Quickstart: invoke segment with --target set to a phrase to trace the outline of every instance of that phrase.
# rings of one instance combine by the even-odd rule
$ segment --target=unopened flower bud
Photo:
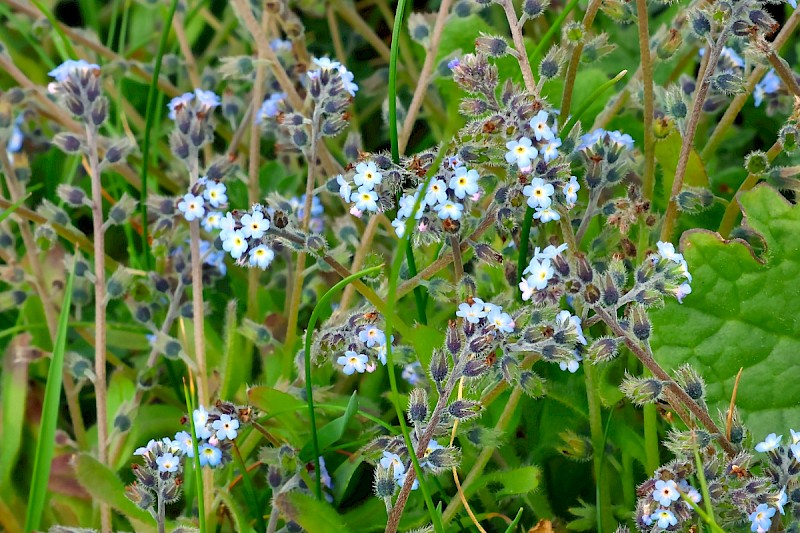
[[[66,203],[72,207],[83,207],[87,205],[87,196],[82,189],[69,185],[63,184],[58,186],[57,191],[58,196]]]
[[[562,441],[561,445],[557,446],[558,451],[563,455],[568,458],[575,461],[582,462],[589,461],[593,455],[593,448],[590,440],[588,436],[578,434],[571,430],[567,430],[559,434]]]
[[[711,24],[709,19],[706,14],[699,10],[695,10],[690,13],[691,30],[697,37],[704,38],[711,30]]]
[[[376,496],[381,499],[390,498],[393,496],[397,488],[397,484],[394,479],[394,473],[388,469],[381,466],[378,466],[375,471],[374,484],[374,491]]]
[[[664,60],[670,59],[680,47],[682,43],[682,37],[680,32],[676,28],[671,28],[663,39],[659,43],[656,49],[656,53],[659,59]]]
[[[433,353],[429,369],[432,379],[438,384],[444,383],[450,371],[446,356],[443,350],[435,349]]]
[[[618,343],[616,339],[609,337],[602,337],[595,340],[586,352],[586,358],[594,363],[601,363],[613,360],[618,355]]]
[[[583,293],[583,297],[587,303],[592,304],[596,303],[600,298],[600,289],[596,285],[589,283],[584,288]]]
[[[550,4],[549,0],[524,0],[522,6],[522,11],[523,15],[529,19],[534,19],[542,15],[549,5]]]
[[[587,259],[585,255],[581,254],[576,254],[576,271],[578,277],[582,282],[587,283],[591,282],[593,279],[593,270]]]
[[[482,375],[488,371],[489,367],[484,357],[478,357],[467,362],[464,367],[463,373],[465,377],[469,378],[473,378],[478,377]]]
[[[276,489],[282,485],[283,481],[283,477],[280,470],[277,466],[271,465],[268,470],[267,476],[267,480],[271,488]]]
[[[718,91],[727,95],[732,95],[742,93],[744,90],[744,82],[743,78],[731,72],[721,72],[713,77],[711,81],[712,86]]]
[[[446,345],[448,350],[451,354],[456,355],[460,352],[463,342],[461,333],[458,328],[456,321],[451,320],[448,324],[448,328],[446,334]]]
[[[714,194],[709,190],[704,188],[694,187],[685,187],[678,195],[676,199],[678,208],[681,212],[696,213],[706,210],[714,203]]]
[[[120,414],[115,417],[114,422],[114,428],[119,431],[123,433],[127,432],[131,427],[131,419],[124,414]]]
[[[416,424],[422,423],[427,419],[428,413],[427,392],[421,388],[416,388],[411,391],[409,398],[408,414],[411,421]]]
[[[705,397],[706,390],[704,380],[691,365],[685,364],[675,371],[675,380],[686,392],[691,398],[697,401],[702,401]]]
[[[619,292],[612,279],[609,273],[606,273],[603,279],[602,296],[602,302],[604,306],[610,307],[616,305],[619,299]]]
[[[476,50],[484,54],[489,57],[502,57],[508,53],[508,44],[502,37],[484,35],[482,34],[476,41]]]
[[[546,383],[544,379],[537,374],[531,371],[524,371],[520,373],[519,380],[519,385],[524,393],[533,398],[539,398],[545,395],[547,391],[546,388]]]
[[[462,421],[477,417],[483,409],[480,403],[472,400],[465,400],[456,400],[448,406],[448,413],[455,418]]]
[[[764,152],[760,151],[753,151],[746,156],[745,161],[745,169],[751,174],[758,175],[764,173],[769,167],[769,160]]]
[[[78,153],[82,150],[83,142],[81,137],[71,133],[66,133],[62,132],[55,135],[53,141],[56,146],[64,152],[68,154],[74,154]]]
[[[478,258],[491,266],[494,266],[503,264],[503,256],[492,248],[491,246],[480,243],[474,246],[475,253]]]
[[[639,340],[644,341],[650,337],[651,331],[651,325],[645,308],[640,305],[635,305],[630,308],[630,316],[632,323],[632,330],[634,334]]]
[[[436,470],[449,470],[459,465],[461,456],[459,449],[454,447],[442,447],[434,450],[427,454],[425,458],[429,465]]]
[[[626,378],[620,386],[620,389],[635,405],[642,406],[646,404],[656,402],[659,398],[663,390],[662,382],[654,378],[638,378],[626,373]]]

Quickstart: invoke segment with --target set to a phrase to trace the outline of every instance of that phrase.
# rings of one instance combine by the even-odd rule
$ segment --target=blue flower
[[[765,75],[756,85],[753,92],[754,102],[755,106],[759,107],[767,95],[773,94],[777,93],[781,86],[781,81],[772,68]]]
[[[435,206],[435,209],[440,219],[445,220],[445,219],[458,220],[461,218],[464,208],[462,204],[448,200]]]
[[[213,91],[209,91],[200,89],[195,89],[194,93],[198,103],[204,111],[212,110],[220,105],[220,98]]]
[[[422,379],[422,373],[423,373],[421,364],[418,360],[414,362],[406,365],[402,370],[401,377],[408,382],[411,386],[418,384]]]
[[[226,186],[220,182],[210,182],[206,185],[203,197],[208,200],[211,206],[217,208],[226,203],[228,200],[226,193]]]
[[[288,52],[292,50],[292,45],[290,41],[281,39],[279,38],[275,38],[270,41],[269,45],[272,50],[276,52]]]
[[[531,118],[530,125],[532,129],[535,137],[537,141],[551,141],[556,137],[547,123],[549,116],[547,112],[543,110],[540,110],[535,117]]]
[[[207,427],[208,419],[208,413],[203,406],[201,406],[193,411],[193,420],[195,427],[196,439],[207,439],[211,437],[212,433]]]
[[[532,145],[532,140],[526,137],[521,137],[520,139],[507,142],[506,147],[508,150],[504,157],[509,164],[516,164],[521,171],[530,168],[533,159],[537,157],[538,153],[537,148]]]
[[[246,238],[261,239],[266,231],[270,228],[270,221],[264,218],[264,214],[260,211],[254,211],[256,212],[244,214],[240,221],[242,225],[241,232]]]
[[[181,452],[190,458],[194,458],[193,442],[191,436],[187,431],[181,431],[175,434],[175,441]]]
[[[454,176],[450,180],[449,185],[458,199],[463,199],[467,196],[471,196],[480,190],[478,184],[479,175],[477,171],[473,169],[469,170],[465,167],[456,167]]]
[[[556,138],[546,144],[541,150],[541,154],[545,162],[549,162],[557,158],[559,154],[558,149],[562,144],[561,138]]]
[[[227,237],[222,244],[224,250],[230,253],[231,257],[235,259],[239,259],[248,247],[248,244],[246,238],[241,230],[236,230],[227,235]]]
[[[370,326],[358,332],[359,339],[367,345],[367,347],[372,347],[376,345],[384,344],[386,341],[386,337],[384,332],[375,326]]]
[[[399,201],[398,210],[398,217],[406,218],[410,217],[419,196],[419,191],[415,191],[414,195],[405,194]],[[422,201],[414,218],[419,219],[423,216],[424,212],[425,201]]]
[[[582,361],[582,357],[576,351],[573,358],[567,362],[563,361],[559,361],[559,366],[562,371],[567,371],[574,374],[580,367],[580,362]]]
[[[405,233],[406,220],[401,218],[397,218],[392,221],[392,225],[398,238],[402,238]]]
[[[393,475],[395,479],[401,476],[405,471],[405,466],[400,456],[388,451],[383,451],[383,456],[380,460],[380,465],[387,470],[393,467]]]
[[[482,303],[474,303],[471,305],[468,303],[460,303],[456,316],[463,318],[468,322],[474,324],[478,324],[482,318],[484,318],[489,314]]]
[[[558,212],[554,210],[549,207],[537,207],[532,218],[540,220],[540,222],[545,223],[550,221],[559,220],[560,216]]]
[[[763,503],[758,505],[755,511],[749,515],[749,519],[751,522],[751,532],[765,532],[769,530],[772,523],[771,519],[775,514],[776,510],[770,507],[766,504]]]
[[[499,308],[491,311],[487,316],[487,321],[494,326],[496,330],[507,333],[513,332],[515,328],[515,322],[509,314],[502,312]]]
[[[797,0],[787,0],[787,3],[792,6],[792,8],[796,9],[797,7]]]
[[[313,62],[322,69],[337,71],[340,75],[345,89],[350,95],[354,97],[359,88],[358,85],[353,82],[354,76],[347,68],[337,61],[332,60],[326,57],[321,58],[314,58]],[[318,71],[312,71],[307,74],[312,78],[318,76]]]
[[[221,441],[227,439],[232,440],[236,438],[238,429],[240,425],[239,420],[235,418],[231,418],[231,416],[223,413],[220,418],[212,423],[212,427],[216,432],[217,439]]]
[[[574,333],[576,337],[576,342],[586,345],[587,343],[582,331],[581,320],[578,316],[572,315],[566,310],[561,310],[556,317],[556,323],[560,328],[568,330],[574,328]],[[671,488],[675,488],[674,482],[672,482]],[[658,488],[658,481],[656,485]]]
[[[545,289],[549,280],[553,277],[555,273],[549,258],[545,258],[537,259],[535,256],[523,272],[523,274],[528,274],[530,277],[525,280],[529,288],[534,288],[537,290],[541,290]],[[521,287],[524,292],[526,290]]]
[[[90,70],[99,71],[100,69],[99,65],[87,62],[87,61],[81,59],[79,60],[67,60],[60,65],[49,72],[48,75],[54,78],[58,82],[63,82],[68,78],[71,73],[76,72],[83,73]]]
[[[220,223],[222,216],[219,212],[214,211],[208,213],[205,217],[202,222],[203,227],[206,231],[210,232],[215,229],[219,229]]]
[[[220,449],[207,443],[203,443],[198,449],[200,466],[216,467],[221,463],[222,457],[222,453]]]
[[[203,198],[200,196],[196,196],[188,192],[178,204],[178,208],[183,214],[185,219],[190,222],[196,219],[201,219],[205,214],[205,210]]]
[[[256,124],[260,124],[267,119],[276,117],[280,111],[279,104],[288,96],[283,92],[278,92],[270,95],[262,104],[256,116]]]
[[[571,176],[570,180],[564,187],[562,191],[565,197],[566,203],[568,208],[572,208],[577,203],[578,197],[577,192],[581,189],[580,185],[577,180],[576,176]]]
[[[347,375],[351,375],[356,372],[363,373],[366,371],[366,365],[368,358],[366,355],[357,353],[355,351],[347,350],[344,356],[339,356],[336,363],[343,366],[343,373]]]
[[[266,270],[274,259],[275,255],[273,250],[262,244],[249,251],[249,265]]]
[[[667,509],[658,509],[656,512],[650,515],[650,519],[657,522],[658,527],[665,529],[673,525],[677,524],[677,519],[671,511]]]
[[[9,154],[19,153],[22,149],[24,140],[24,135],[20,126],[23,124],[24,120],[23,114],[19,114],[16,119],[10,136],[7,143],[6,149]]]
[[[551,197],[554,192],[554,188],[552,184],[547,183],[541,178],[534,178],[529,185],[526,185],[523,189],[523,193],[527,198],[527,205],[532,208],[540,207],[545,208],[549,207],[552,201]]]
[[[423,201],[429,206],[433,207],[439,203],[447,201],[447,187],[444,181],[440,179],[435,179],[430,182]]]
[[[681,497],[676,483],[672,480],[658,480],[655,485],[652,495],[653,499],[666,508]]]
[[[172,98],[168,104],[169,113],[168,118],[175,121],[176,116],[176,112],[178,108],[188,106],[194,99],[194,93],[188,92],[181,95]]]
[[[784,486],[779,493],[774,503],[777,509],[783,516],[785,513],[784,507],[788,501],[788,497],[786,493],[786,486]]]
[[[355,207],[360,211],[377,211],[378,207],[377,203],[378,195],[373,191],[362,186],[359,188],[357,192],[352,193],[350,200],[355,203]]]
[[[777,449],[781,445],[782,435],[777,437],[776,433],[772,433],[767,436],[765,440],[755,446],[755,450],[759,452],[766,452]]]
[[[460,65],[460,61],[458,57],[456,57],[447,62],[447,67],[451,70],[453,70]]]
[[[352,191],[350,184],[344,178],[340,173],[336,178],[337,183],[339,186],[339,195],[345,202],[349,202],[351,197]]]
[[[168,452],[156,458],[156,462],[158,466],[158,470],[161,472],[176,472],[178,468],[179,464],[179,459],[171,453]]]

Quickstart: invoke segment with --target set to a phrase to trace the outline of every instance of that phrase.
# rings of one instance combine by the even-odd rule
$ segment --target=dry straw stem
[[[509,25],[516,54],[523,78],[525,86],[527,91],[536,98],[540,97],[534,76],[526,50],[521,26],[512,2],[512,0],[501,0],[501,4],[504,10]]]
[[[403,124],[399,139],[399,150],[400,154],[404,153],[423,100],[426,94],[435,63],[445,24],[452,4],[452,0],[442,0],[434,25],[429,44],[426,51],[425,61]]]
[[[568,117],[570,109],[574,86],[581,55],[584,45],[583,39],[577,44],[573,50],[568,67],[562,100],[560,117]],[[584,32],[588,32],[601,5],[601,0],[591,0],[586,12],[582,21]]]
[[[94,250],[95,298],[95,378],[94,383],[96,399],[98,458],[101,464],[108,466],[108,427],[106,361],[106,276],[104,260],[105,254],[105,230],[103,224],[102,192],[96,127],[87,124],[85,128],[92,196],[93,242]],[[111,510],[107,503],[101,501],[100,506],[102,532],[111,532]]]
[[[294,85],[269,44],[269,40],[266,33],[255,18],[250,8],[249,3],[244,0],[232,0],[233,5],[242,18],[248,31],[254,39],[258,57],[266,58],[275,77],[282,91],[286,93],[288,101],[292,108],[299,112],[303,110],[304,104]],[[341,167],[333,158],[325,145],[321,142],[319,153],[323,166],[329,175],[334,175],[341,172]]]

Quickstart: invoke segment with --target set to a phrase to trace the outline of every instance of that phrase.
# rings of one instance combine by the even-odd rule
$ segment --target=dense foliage
[[[800,86],[791,67],[800,52],[793,34],[800,18],[793,1],[446,0],[392,5],[386,0],[214,0],[33,2],[0,0],[0,347],[4,356],[0,384],[0,526],[6,531],[437,531],[800,531],[800,413],[797,385],[800,211],[795,203]]]

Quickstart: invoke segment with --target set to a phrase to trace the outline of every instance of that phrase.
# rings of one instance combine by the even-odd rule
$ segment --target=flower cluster
[[[213,92],[195,88],[194,92],[188,92],[174,98],[168,103],[169,117],[176,124],[170,136],[170,146],[173,153],[179,158],[184,161],[191,172],[196,170],[195,166],[199,149],[213,140],[213,124],[211,119],[213,112],[220,104],[220,98]]]
[[[220,212],[227,204],[227,190],[225,184],[215,180],[210,180],[205,177],[200,177],[190,189],[177,203],[177,208],[187,221],[202,220],[202,224],[205,230],[209,232],[219,228],[222,216]]]
[[[126,487],[126,496],[141,509],[150,510],[157,506],[160,508],[165,504],[173,503],[179,500],[181,492],[183,468],[181,462],[182,451],[180,447],[170,439],[166,438],[160,441],[151,440],[145,447],[138,448],[134,453],[142,458],[143,465],[133,464],[132,469],[136,480],[130,485]]]
[[[380,497],[386,497],[386,492],[390,496],[394,494],[394,487],[385,487],[379,486],[390,478],[397,487],[402,487],[405,482],[409,470],[413,469],[410,457],[406,459],[388,449],[384,449],[375,472],[375,492]],[[431,439],[425,448],[425,453],[419,462],[422,469],[436,474],[445,469],[444,462],[456,454],[455,449],[442,446],[435,439]],[[398,446],[396,441],[387,446],[407,456],[405,446]],[[418,489],[419,482],[416,478],[411,487],[412,491]],[[380,495],[379,491],[385,493]]]
[[[243,213],[236,211],[226,213],[225,217],[220,220],[219,225],[220,231],[219,236],[223,250],[229,253],[231,257],[237,261],[237,265],[242,266],[246,264],[250,266],[266,270],[275,257],[275,252],[267,243],[267,232],[272,226],[270,214],[259,204],[255,204],[248,212]]]
[[[539,247],[535,247],[534,254],[522,275],[528,275],[518,284],[524,301],[530,300],[536,291],[540,291],[546,288],[548,283],[555,275],[555,271],[552,265],[553,261],[560,263],[564,261],[559,255],[567,248],[566,242],[558,247],[550,245],[541,251]]]
[[[379,321],[380,315],[372,311],[352,313],[342,324],[334,325],[322,331],[317,338],[314,353],[327,358],[334,359],[345,375],[371,373],[375,371],[379,363],[385,366],[387,361],[387,337],[384,332],[376,325]],[[388,341],[394,344],[393,335]]]
[[[48,85],[48,91],[59,98],[70,112],[95,128],[101,125],[105,120],[108,114],[108,99],[102,95],[100,84],[100,67],[84,60],[68,60],[49,72],[49,75],[56,80]]]
[[[682,254],[676,253],[675,249],[673,244],[659,241],[657,244],[658,249],[658,253],[651,256],[652,260],[655,264],[665,260],[670,264],[677,267],[678,280],[684,277],[685,281],[674,287],[670,286],[668,289],[676,298],[681,303],[686,295],[691,294],[691,288],[690,284],[692,277],[688,270],[688,266]]]
[[[665,530],[691,519],[693,511],[691,504],[685,501],[680,501],[682,495],[696,504],[702,502],[702,497],[699,491],[693,487],[685,479],[681,479],[676,483],[675,479],[658,477],[670,473],[661,469],[654,477],[643,484],[639,489],[640,494],[650,491],[649,498],[646,496],[640,500],[637,510],[637,525],[641,528],[646,527],[648,531],[653,526]]]

